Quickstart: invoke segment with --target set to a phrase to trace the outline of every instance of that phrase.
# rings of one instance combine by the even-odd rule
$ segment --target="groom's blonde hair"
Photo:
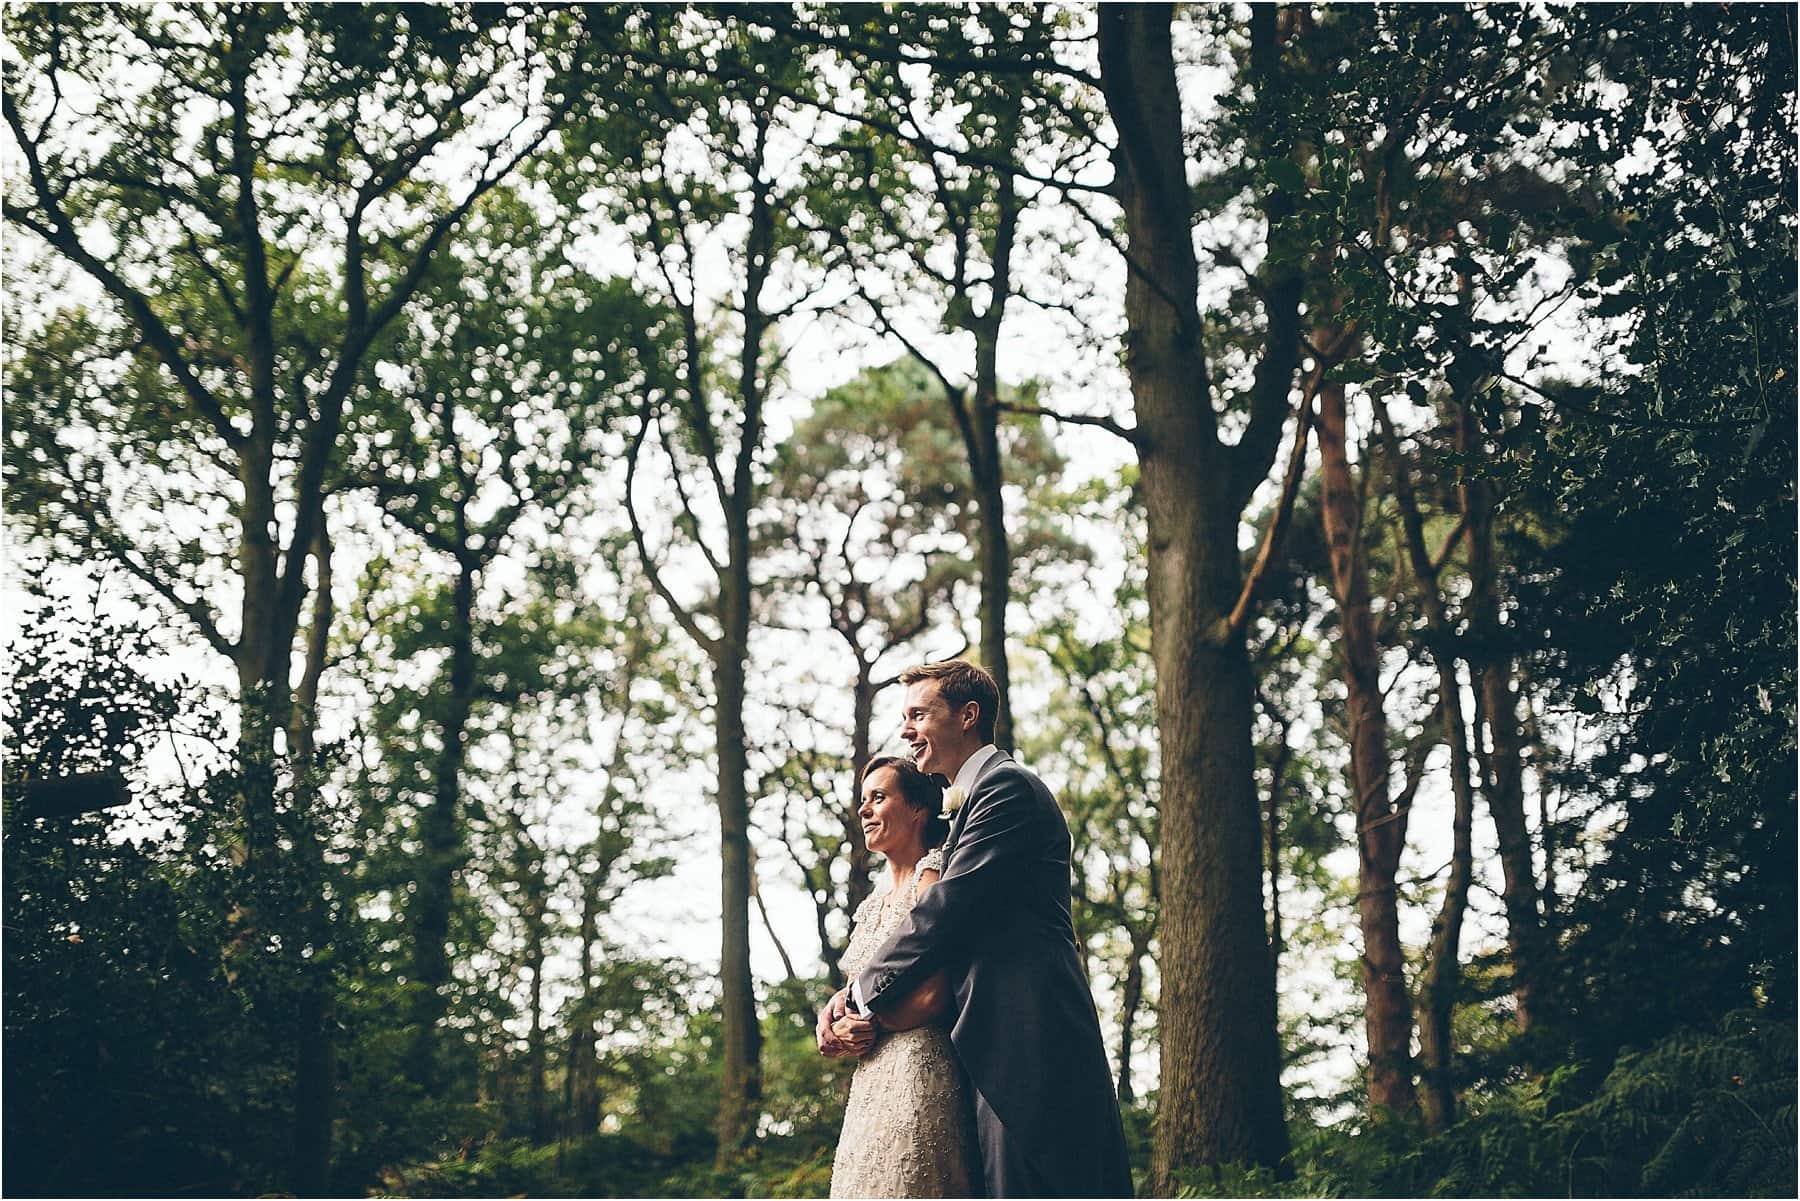
[[[918,665],[900,672],[899,680],[904,686],[930,679],[938,684],[939,693],[955,713],[971,701],[978,705],[977,732],[985,744],[994,741],[999,696],[997,684],[989,672],[977,665],[960,658]]]

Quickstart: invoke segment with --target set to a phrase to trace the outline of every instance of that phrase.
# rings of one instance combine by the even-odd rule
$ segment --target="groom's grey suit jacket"
[[[863,1004],[876,1014],[942,967],[955,985],[952,1040],[971,1081],[1004,1127],[1003,1134],[1063,1196],[1129,1197],[1131,1190],[1122,1126],[1091,991],[1082,969],[1071,917],[1071,840],[1064,817],[1046,786],[1003,752],[987,761],[951,827],[943,876],[919,899],[905,923],[876,953],[858,978]]]

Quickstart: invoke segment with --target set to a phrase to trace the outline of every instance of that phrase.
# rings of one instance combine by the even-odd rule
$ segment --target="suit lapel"
[[[983,764],[970,788],[968,797],[953,819],[951,829],[946,840],[945,851],[946,861],[955,850],[960,839],[974,793],[979,788],[982,781],[1000,764],[1012,762],[1010,755],[1003,750],[999,750]]]

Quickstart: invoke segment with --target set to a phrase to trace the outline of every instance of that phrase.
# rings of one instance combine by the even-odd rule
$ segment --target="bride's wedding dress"
[[[944,1024],[930,1023],[912,1030],[880,1033],[873,1049],[860,1060],[853,1076],[844,1123],[835,1155],[830,1195],[835,1198],[904,1197],[968,1197],[981,1195],[981,1179],[971,1095]],[[902,922],[919,896],[919,875],[928,870],[942,873],[944,858],[941,848],[922,856],[907,888],[896,897],[890,888],[867,897],[854,916],[853,934],[840,964],[851,980]]]

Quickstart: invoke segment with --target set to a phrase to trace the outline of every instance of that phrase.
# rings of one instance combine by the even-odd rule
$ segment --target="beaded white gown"
[[[834,1198],[968,1197],[982,1195],[972,1096],[953,1050],[947,1027],[940,1022],[905,1031],[879,1034],[874,1048],[858,1062],[852,1080],[844,1123],[835,1154],[830,1194]],[[935,848],[922,857],[909,885],[896,898],[890,887],[868,897],[855,913],[851,940],[840,963],[852,980],[903,920],[919,896],[918,878],[925,870],[943,872],[944,855]]]

